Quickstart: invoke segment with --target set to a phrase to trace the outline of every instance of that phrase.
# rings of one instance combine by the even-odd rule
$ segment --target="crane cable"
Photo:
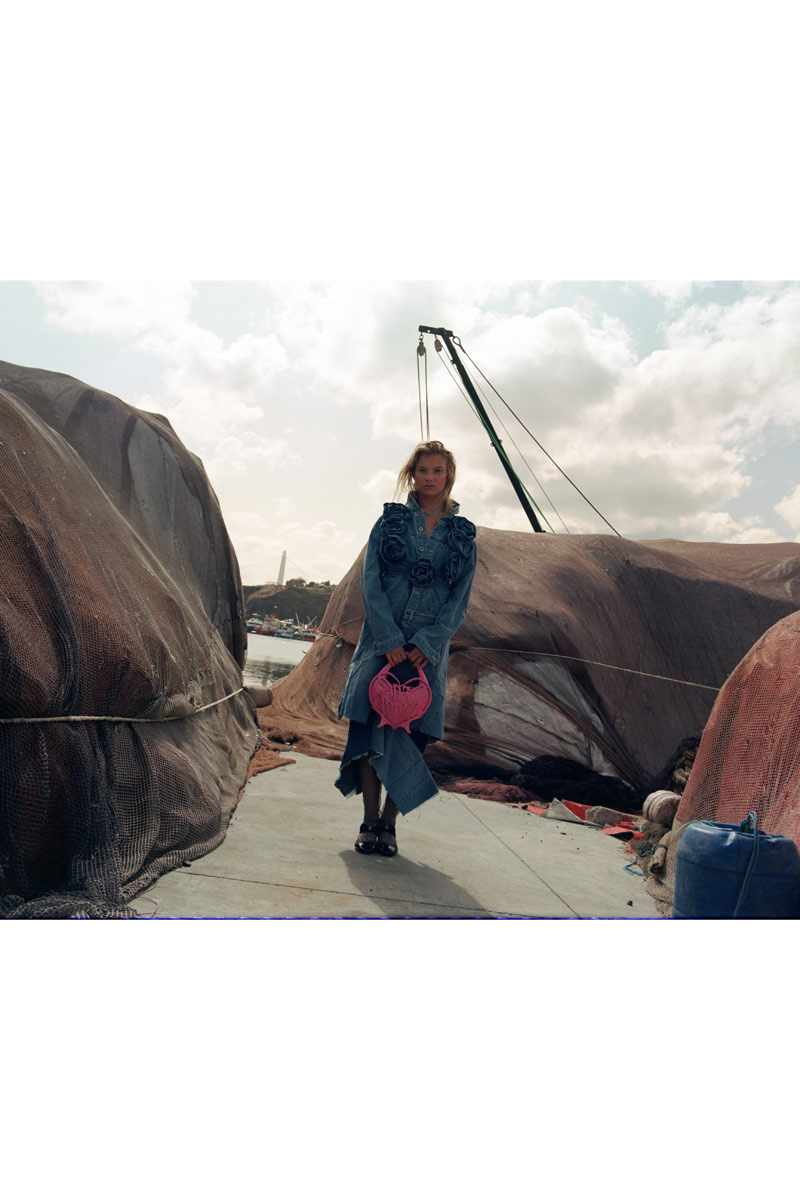
[[[504,422],[484,390],[474,379],[472,384],[481,395],[484,403],[489,408],[530,473],[533,479],[552,508],[566,533],[571,533],[551,497],[527,460]],[[550,528],[551,532],[554,532],[552,526],[534,500],[530,492],[516,472],[518,480],[528,496]],[[459,338],[454,336],[454,342],[465,353]]]
[[[493,385],[483,373],[465,349],[459,340],[457,344],[484,380],[532,439],[539,448],[578,493],[612,530],[618,536],[623,537],[603,515],[559,465],[546,450],[508,404]]]
[[[435,347],[447,372],[468,403],[475,413],[479,421],[485,429],[492,444],[503,462],[513,474],[544,522],[546,523],[551,532],[555,532],[549,520],[513,467],[502,444],[477,410],[461,382],[452,372],[445,358],[441,356],[442,344],[437,337]],[[541,487],[537,478],[536,483]]]
[[[426,440],[426,436],[423,432],[422,405],[422,392],[420,374],[420,359],[424,360],[425,392],[425,410],[427,430],[427,440],[430,440],[429,402],[428,391],[427,354],[423,336],[420,332],[417,350],[417,368],[418,386],[420,429],[420,441]]]
[[[458,339],[454,337],[454,341],[475,369],[531,438],[564,477],[586,501],[589,505],[617,536],[622,537],[618,530],[611,524],[570,478],[546,450],[512,409],[477,365]],[[652,615],[657,585],[654,579],[648,608],[641,613],[644,626],[643,639],[650,633]]]

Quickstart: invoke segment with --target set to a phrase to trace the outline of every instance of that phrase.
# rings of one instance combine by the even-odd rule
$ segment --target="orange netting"
[[[773,625],[742,659],[723,686],[702,735],[696,761],[675,819],[675,827],[695,819],[710,819],[722,822],[741,822],[752,809],[757,813],[759,828],[766,833],[789,837],[800,846],[800,613],[793,613]]]

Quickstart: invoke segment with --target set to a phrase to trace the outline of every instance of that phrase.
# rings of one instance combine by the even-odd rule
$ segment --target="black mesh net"
[[[126,902],[165,871],[208,852],[221,842],[259,737],[252,702],[241,689],[246,637],[239,570],[215,496],[199,460],[187,451],[164,418],[141,411],[64,375],[0,363],[0,894],[0,915],[11,917],[133,916]]]

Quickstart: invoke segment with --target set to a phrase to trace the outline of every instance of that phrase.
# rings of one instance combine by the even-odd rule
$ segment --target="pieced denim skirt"
[[[387,793],[402,813],[406,814],[437,793],[438,789],[422,757],[424,748],[436,739],[417,731],[407,732],[403,729],[393,729],[386,725],[379,727],[380,716],[373,713],[368,723],[350,720],[348,738],[335,786],[345,795],[361,793],[360,760],[366,757],[375,770]]]

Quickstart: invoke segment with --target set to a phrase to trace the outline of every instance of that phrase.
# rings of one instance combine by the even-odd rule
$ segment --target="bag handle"
[[[427,679],[422,668],[416,665],[417,679],[411,677],[403,683],[395,674],[391,663],[387,663],[381,670],[380,674],[393,681],[399,687],[407,686],[412,683],[415,684],[421,680],[427,683]]]

